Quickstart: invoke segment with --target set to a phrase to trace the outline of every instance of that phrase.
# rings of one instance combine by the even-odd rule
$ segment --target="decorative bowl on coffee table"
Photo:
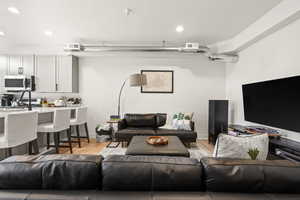
[[[151,145],[164,145],[168,144],[168,137],[160,136],[149,136],[148,138],[147,136],[146,142]]]

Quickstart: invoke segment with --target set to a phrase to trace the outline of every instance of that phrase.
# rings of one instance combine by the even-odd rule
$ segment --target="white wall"
[[[267,37],[251,46],[240,53],[240,59],[238,63],[234,64],[227,64],[226,69],[226,96],[231,102],[230,114],[231,123],[246,124],[252,124],[244,121],[242,94],[242,84],[260,81],[280,78],[292,76],[300,75],[299,49],[300,47],[300,19]],[[300,133],[298,133],[281,130],[282,134],[287,134],[291,139],[300,140]]]
[[[108,120],[110,115],[117,113],[117,98],[122,83],[130,74],[140,72],[141,69],[159,69],[174,70],[174,94],[149,94],[141,93],[139,88],[130,88],[128,83],[125,87],[122,98],[121,109],[123,113],[130,113],[164,112],[171,114],[177,112],[194,112],[195,116],[196,128],[199,138],[207,138],[208,116],[208,99],[221,99],[225,98],[225,65],[222,63],[209,62],[207,58],[200,55],[171,54],[157,53],[126,53],[115,53],[101,56],[89,56],[80,57],[79,61],[80,69],[80,94],[84,101],[89,107],[88,121],[91,130],[94,130],[95,126]]]

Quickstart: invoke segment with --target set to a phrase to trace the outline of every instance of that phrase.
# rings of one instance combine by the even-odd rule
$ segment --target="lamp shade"
[[[147,78],[145,74],[132,74],[130,77],[130,86],[133,87],[138,87],[143,86],[147,84]]]

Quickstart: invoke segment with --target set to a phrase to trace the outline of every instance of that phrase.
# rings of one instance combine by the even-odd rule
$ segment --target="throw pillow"
[[[160,127],[165,125],[167,120],[167,114],[165,113],[158,113],[156,114],[157,122],[157,127]]]
[[[213,156],[213,157],[222,158],[222,157],[229,158],[247,159],[251,159],[250,155],[248,154],[249,150],[257,149],[260,151],[259,152],[256,158],[258,160],[266,160],[268,153],[269,138],[267,134],[253,135],[237,136],[233,136],[225,134],[220,134],[217,140],[214,151]]]
[[[182,112],[175,114],[173,117],[172,123],[172,127],[175,129],[182,130],[191,130],[191,126],[190,126],[193,115],[193,113],[180,113]]]

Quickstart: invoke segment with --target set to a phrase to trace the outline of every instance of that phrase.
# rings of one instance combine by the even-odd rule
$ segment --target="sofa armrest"
[[[126,120],[124,119],[120,119],[122,120],[118,121],[118,130],[121,130],[127,128]]]
[[[192,131],[195,131],[195,122],[194,121],[190,121],[190,126]]]

